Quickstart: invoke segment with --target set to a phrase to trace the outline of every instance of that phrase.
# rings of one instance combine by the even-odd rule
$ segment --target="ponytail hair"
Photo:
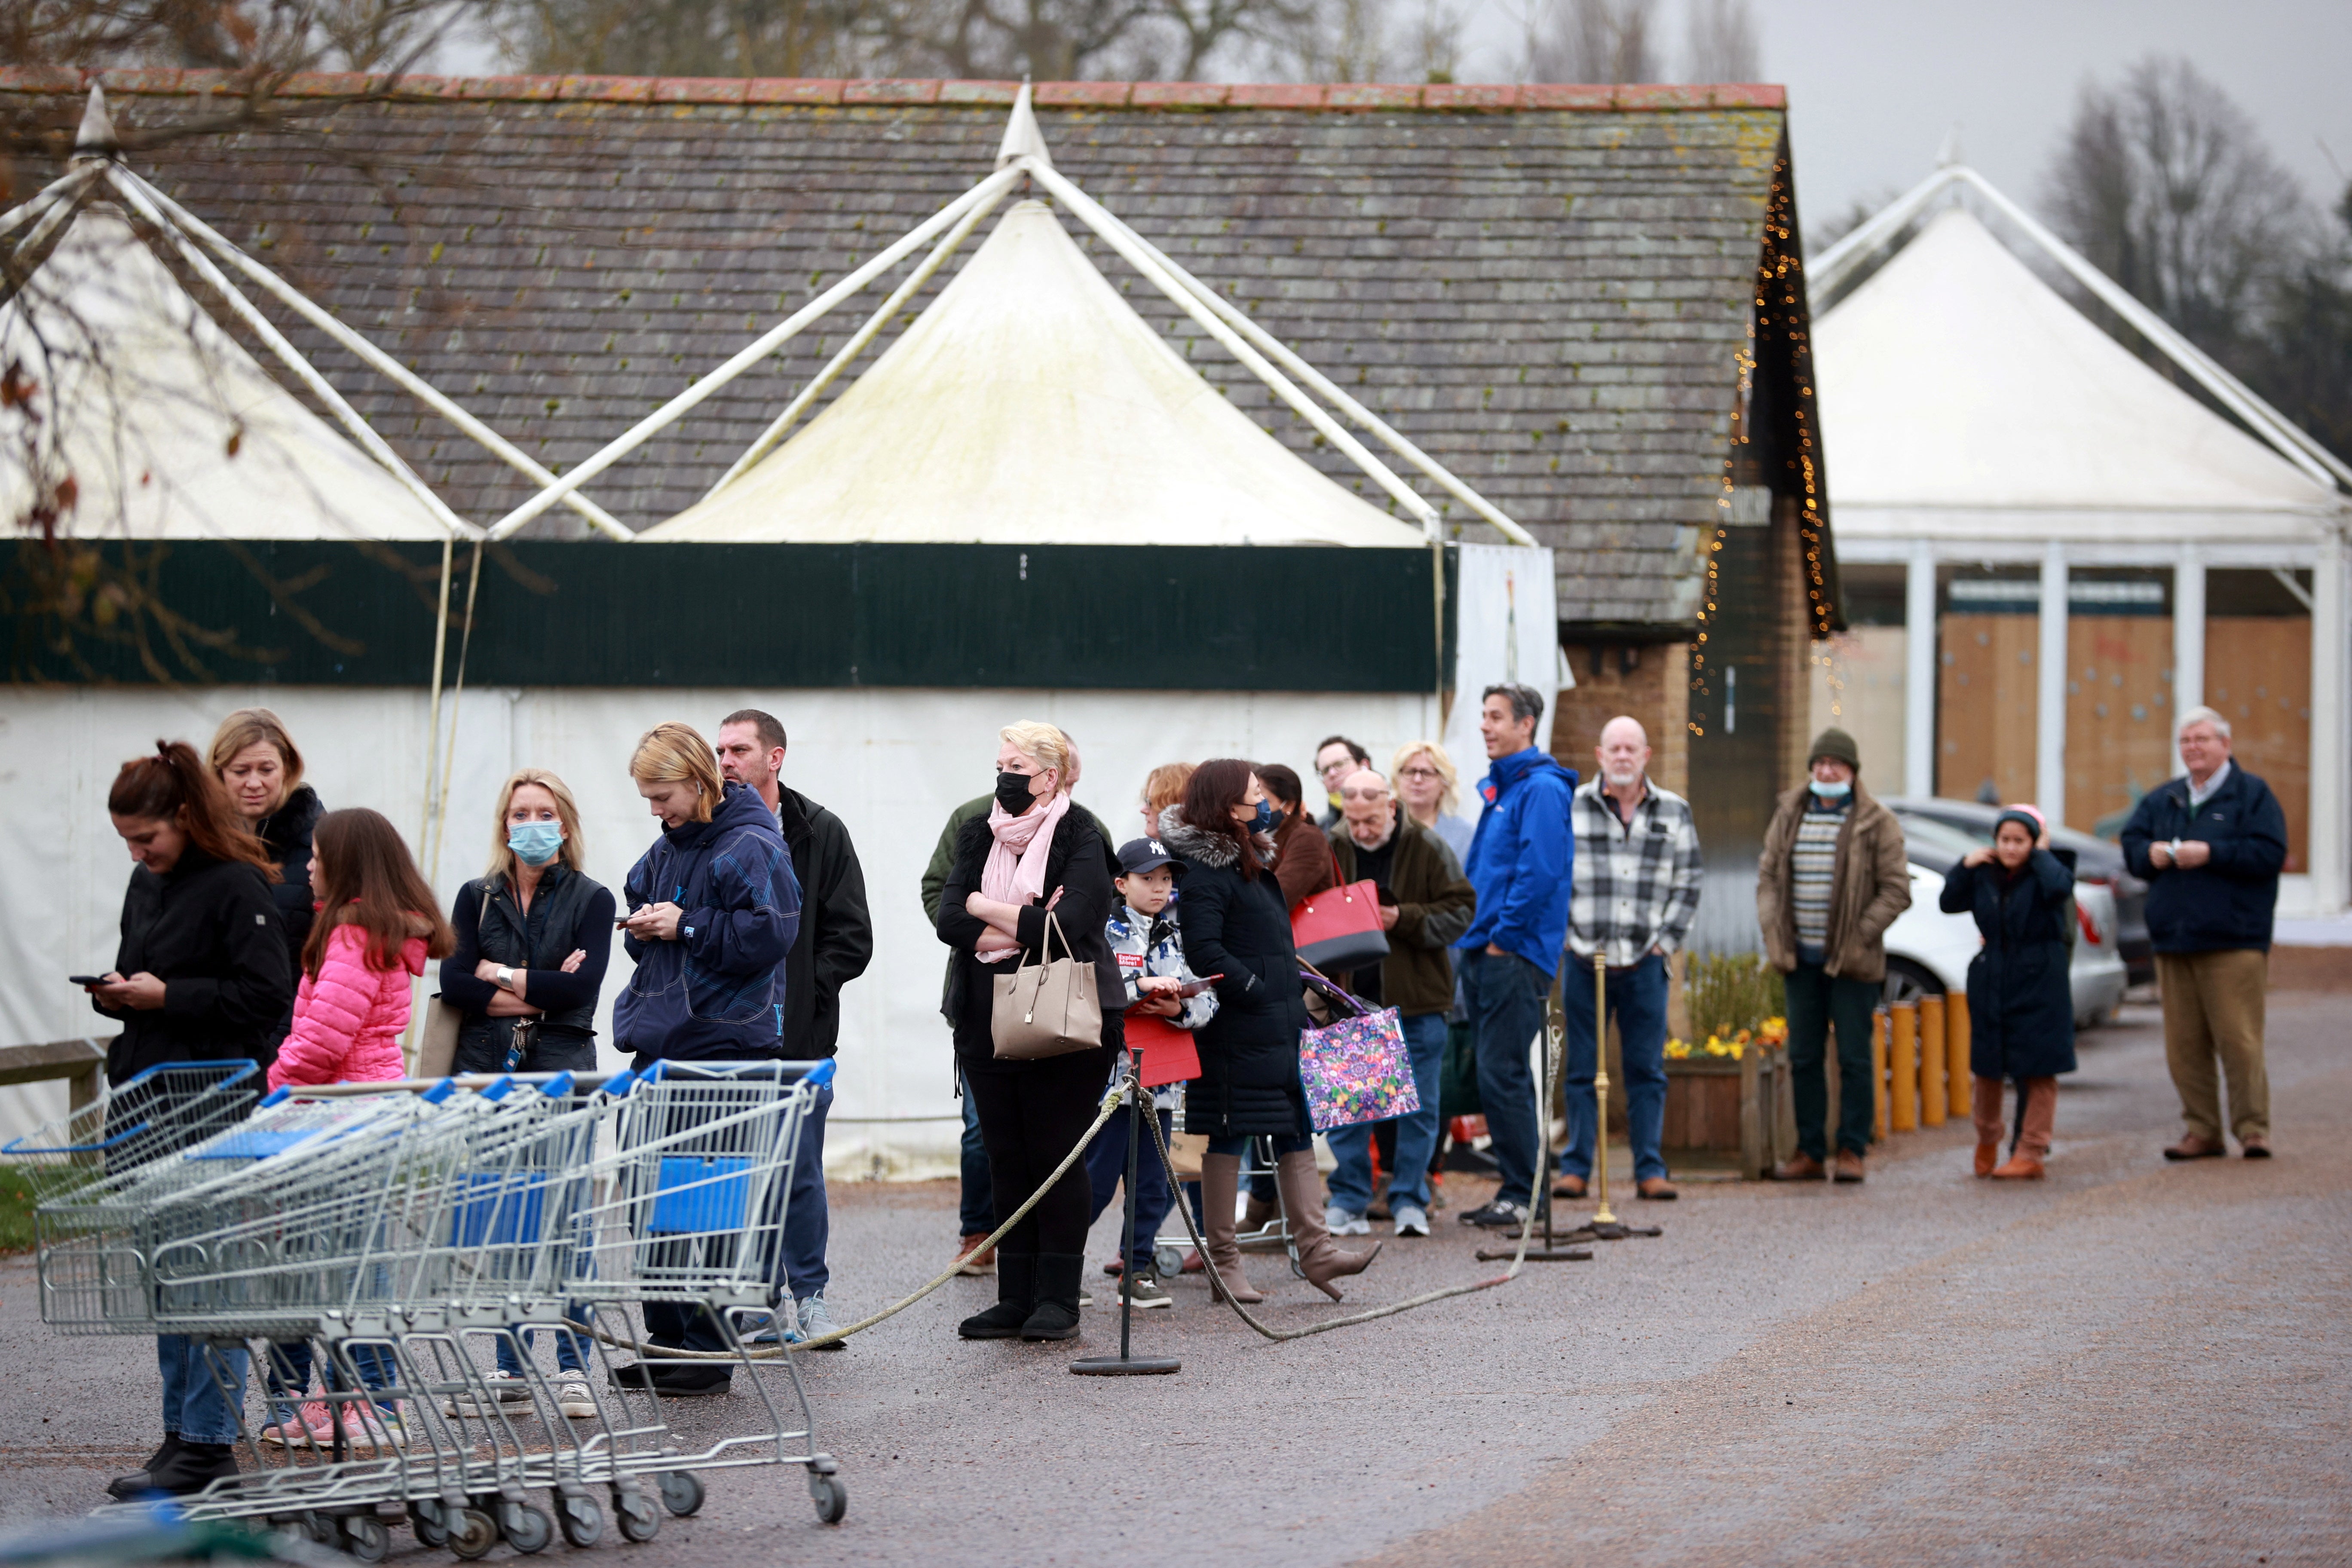
[[[332,931],[341,925],[360,926],[366,936],[366,963],[381,972],[400,966],[402,948],[411,937],[424,937],[429,958],[446,958],[455,948],[455,935],[398,831],[378,812],[362,806],[326,812],[314,827],[314,876],[322,916],[313,923],[302,951],[302,969],[314,979],[319,975]]]
[[[251,864],[271,883],[282,879],[265,846],[234,808],[222,784],[186,742],[158,740],[155,754],[123,763],[110,789],[107,806],[113,816],[171,823],[185,832],[196,847],[215,859]]]

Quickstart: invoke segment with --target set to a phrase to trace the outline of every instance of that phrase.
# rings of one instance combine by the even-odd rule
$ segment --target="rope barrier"
[[[1260,1321],[1224,1288],[1181,1194],[1181,1186],[1155,1114],[1143,1119],[1167,1175],[1192,1243],[1202,1258],[1215,1299],[1222,1299],[1252,1329],[1271,1342],[1285,1342],[1380,1320],[1436,1302],[1492,1289],[1511,1281],[1521,1272],[1535,1228],[1533,1205],[1519,1231],[1517,1254],[1504,1273],[1475,1282],[1444,1288],[1295,1329],[1276,1329]],[[659,1362],[771,1360],[793,1351],[818,1350],[882,1323],[937,1291],[961,1271],[961,1258],[909,1295],[856,1322],[784,1347],[706,1352],[647,1345],[593,1323],[586,1330],[604,1343]],[[1139,1108],[1143,1098],[1131,1063],[1121,1079],[1107,1089],[1095,1121],[1044,1183],[972,1252],[992,1250],[1068,1173],[1121,1104],[1133,1098]],[[1557,1025],[1548,1018],[1546,1033],[1547,1069],[1538,1108],[1539,1117],[1558,1092],[1565,1058]],[[1537,1181],[1549,1184],[1550,1172],[1538,1171]]]

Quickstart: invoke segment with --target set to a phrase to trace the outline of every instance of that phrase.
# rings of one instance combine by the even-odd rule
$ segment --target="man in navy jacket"
[[[1528,1048],[1539,1031],[1566,936],[1574,845],[1570,805],[1578,778],[1534,743],[1545,700],[1525,685],[1489,686],[1483,694],[1480,726],[1491,766],[1478,791],[1485,803],[1465,867],[1477,896],[1473,923],[1455,945],[1464,995],[1475,1037],[1477,1082],[1502,1184],[1491,1203],[1459,1216],[1464,1224],[1514,1227],[1527,1221],[1540,1163],[1539,1129]]]
[[[2216,1055],[2227,1085],[2231,1126],[2246,1158],[2268,1158],[2268,1089],[2263,1057],[2264,994],[2278,878],[2288,852],[2284,811],[2265,782],[2231,763],[2230,723],[2210,707],[2182,713],[2176,734],[2186,773],[2143,795],[2121,837],[2132,872],[2150,882],[2146,913],[2155,952],[2164,1013],[2168,1065],[2182,1102],[2187,1134],[2163,1152],[2177,1161],[2226,1154]]]

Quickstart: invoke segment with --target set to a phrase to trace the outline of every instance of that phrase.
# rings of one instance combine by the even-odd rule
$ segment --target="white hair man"
[[[1605,1002],[1618,1020],[1637,1195],[1653,1201],[1676,1198],[1660,1150],[1667,1085],[1664,1065],[1668,959],[1685,940],[1698,906],[1703,872],[1699,843],[1688,802],[1649,780],[1650,743],[1639,721],[1622,714],[1603,725],[1596,750],[1597,773],[1573,794],[1570,815],[1575,841],[1562,994],[1568,1041],[1566,1080],[1569,1133],[1554,1195],[1571,1198],[1584,1196],[1591,1167],[1597,1116],[1593,1085],[1600,1045],[1595,1033],[1594,958],[1601,954],[1607,969]]]
[[[2175,736],[2184,773],[2146,793],[2137,804],[2120,840],[2131,870],[2150,882],[2146,909],[2162,994],[2168,1064],[2181,1101],[2187,1133],[2163,1152],[2169,1160],[2190,1160],[2225,1155],[2221,1087],[2226,1081],[2230,1125],[2246,1158],[2269,1158],[2268,1089],[2263,1057],[2264,994],[2277,883],[2287,856],[2285,816],[2266,783],[2232,763],[2230,721],[2210,707],[2194,707],[2180,715]]]

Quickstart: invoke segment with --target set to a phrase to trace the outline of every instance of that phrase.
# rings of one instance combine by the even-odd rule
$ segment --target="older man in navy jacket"
[[[2146,908],[2162,994],[2168,1059],[2189,1131],[2163,1152],[2177,1161],[2225,1155],[2216,1055],[2227,1087],[2231,1126],[2246,1158],[2268,1158],[2268,1089],[2263,1058],[2264,994],[2278,879],[2287,851],[2284,813],[2265,782],[2231,763],[2230,724],[2218,711],[2199,706],[2182,714],[2176,733],[2185,774],[2143,795],[2121,838],[2130,869],[2151,883]]]

